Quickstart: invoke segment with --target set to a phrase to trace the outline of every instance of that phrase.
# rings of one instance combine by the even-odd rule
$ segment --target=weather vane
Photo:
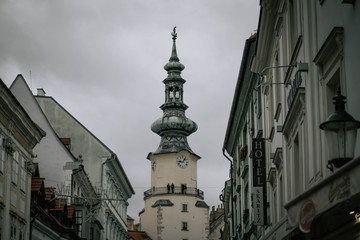
[[[177,37],[176,29],[176,25],[173,29],[173,32],[170,34],[174,37],[172,39],[175,41]]]

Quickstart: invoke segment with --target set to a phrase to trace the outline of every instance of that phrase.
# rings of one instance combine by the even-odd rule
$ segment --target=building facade
[[[46,137],[34,150],[41,171],[43,175],[46,186],[56,188],[56,195],[66,198],[69,204],[76,204],[76,210],[78,226],[78,235],[86,239],[127,239],[126,213],[129,199],[134,191],[117,156],[59,104],[52,97],[48,97],[43,89],[38,89],[38,93],[34,97],[25,80],[20,74],[10,87],[11,91],[36,123],[46,131]],[[79,170],[81,164],[84,169]]]
[[[45,179],[45,186],[57,188],[59,186],[70,188],[70,181],[72,170],[70,169],[67,170],[63,167],[69,162],[74,162],[74,157],[68,150],[59,138],[49,123],[46,117],[39,106],[32,93],[23,76],[19,74],[10,86],[11,91],[35,123],[43,129],[46,134],[41,143],[36,146],[33,151],[37,161],[39,164],[39,168]]]
[[[49,240],[66,239],[70,240],[90,239],[88,238],[81,238],[78,233],[79,229],[75,217],[75,206],[68,203],[67,199],[63,197],[56,197],[54,188],[45,186],[44,181],[45,179],[40,176],[39,165],[38,163],[34,163],[34,170],[32,174],[31,193],[31,218],[30,227],[31,237],[28,239],[35,240]]]
[[[33,149],[45,135],[45,132],[38,127],[32,120],[24,109],[0,78],[0,239],[22,240],[29,239],[30,233],[30,221],[31,176],[33,168]]]
[[[251,94],[255,123],[254,130],[249,126],[243,130],[236,128],[236,124],[243,125],[247,122],[230,117],[228,128],[239,132],[232,144],[224,146],[234,165],[243,156],[242,139],[248,139],[248,154],[249,160],[248,181],[251,183],[247,189],[245,183],[233,181],[232,195],[237,197],[236,190],[240,189],[239,199],[233,197],[232,201],[241,205],[250,200],[251,207],[248,212],[233,213],[228,219],[234,223],[234,231],[230,231],[233,239],[358,239],[360,234],[359,213],[359,178],[356,174],[360,164],[360,143],[359,138],[349,141],[340,134],[336,136],[347,141],[332,147],[327,140],[326,131],[320,129],[332,113],[340,111],[341,107],[335,110],[333,100],[338,103],[346,96],[345,110],[356,119],[360,119],[360,112],[358,107],[360,86],[356,76],[357,68],[354,64],[360,56],[360,51],[356,46],[360,39],[360,35],[356,28],[360,22],[360,6],[353,1],[292,1],[282,0],[274,1],[262,0],[255,52],[249,70],[257,75],[256,85]],[[259,173],[266,176],[265,193],[261,201],[266,203],[263,208],[262,216],[267,220],[257,226],[257,194],[254,182]],[[256,169],[257,155],[255,142],[260,139],[265,147],[264,155],[265,171]],[[348,158],[344,156],[346,148],[354,148],[354,156]],[[330,154],[336,149],[342,155],[335,158]],[[245,222],[247,218],[251,225],[250,232]],[[353,121],[356,130],[359,123]],[[240,170],[240,174],[244,171],[245,165]],[[238,170],[233,168],[232,175]]]
[[[78,121],[52,97],[46,96],[44,91],[40,89],[35,97],[46,118],[60,139],[66,140],[67,146],[73,156],[77,156],[77,159],[81,159],[83,165],[88,177],[100,200],[93,212],[94,218],[99,221],[92,225],[100,231],[100,239],[114,240],[127,238],[127,213],[128,199],[135,193],[116,154],[111,150]],[[70,165],[68,168],[64,165],[63,169],[74,169]]]
[[[230,179],[225,185],[222,197],[225,207],[226,228],[224,233],[229,234],[232,239],[240,239],[244,236],[250,236],[255,229],[253,222],[250,220],[253,213],[252,194],[251,192],[253,183],[251,176],[252,163],[249,152],[251,148],[251,141],[254,136],[262,137],[261,118],[261,107],[259,107],[260,97],[261,92],[257,88],[258,82],[258,78],[256,74],[250,71],[251,61],[255,52],[256,44],[256,34],[246,40],[244,50],[237,82],[224,144],[223,149],[224,154],[231,161],[230,166]],[[231,160],[226,154],[230,154]],[[227,236],[223,235],[223,240]]]
[[[152,131],[161,136],[161,141],[157,150],[148,154],[147,158],[151,164],[151,188],[144,193],[145,208],[140,214],[140,218],[141,230],[145,231],[153,240],[177,239],[207,239],[209,232],[209,207],[204,201],[204,192],[197,188],[197,161],[201,158],[192,151],[187,141],[187,136],[191,134],[197,130],[197,124],[185,116],[185,111],[188,107],[183,100],[183,85],[185,81],[180,75],[185,66],[179,62],[175,43],[177,36],[174,27],[172,53],[169,61],[164,68],[168,72],[168,76],[163,82],[165,85],[165,103],[160,107],[163,111],[163,117],[158,119],[151,126]]]
[[[69,139],[60,138],[53,129],[36,100],[22,75],[18,75],[12,84],[10,90],[35,122],[39,126],[46,131],[46,135],[42,140],[34,149],[34,154],[38,163],[37,168],[44,173],[43,177],[44,185],[55,190],[56,196],[67,199],[67,204],[69,205],[74,204],[74,200],[71,196],[76,193],[73,189],[73,185],[77,182],[73,178],[74,174],[73,170],[78,169],[82,162],[82,160],[75,157],[70,151]],[[38,225],[36,219],[32,218],[36,222],[31,226],[36,227],[40,232],[40,236],[47,233],[51,236],[58,236],[53,234],[51,229],[42,224]],[[87,239],[89,239],[89,235],[91,230],[90,225],[81,228],[82,232],[77,231],[80,236],[88,236]],[[77,186],[78,192],[82,193],[81,189],[90,189],[94,187],[88,184],[88,181],[86,187],[79,185]],[[82,222],[81,218],[77,216],[76,220]],[[79,213],[79,206],[77,205],[76,213]],[[98,221],[96,217],[91,221],[95,222]],[[32,235],[33,238],[37,237],[36,235]],[[32,214],[36,216],[37,212]],[[85,220],[85,212],[83,216]],[[36,230],[32,232],[36,234]]]

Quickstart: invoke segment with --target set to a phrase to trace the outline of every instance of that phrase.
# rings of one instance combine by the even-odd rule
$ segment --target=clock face
[[[177,165],[182,168],[186,168],[187,167],[189,162],[187,158],[185,156],[181,155],[177,157]]]
[[[153,172],[156,168],[156,159],[153,159],[152,163],[151,164]]]

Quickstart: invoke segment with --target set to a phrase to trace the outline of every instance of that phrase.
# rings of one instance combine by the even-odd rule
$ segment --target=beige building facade
[[[40,141],[45,136],[45,132],[38,127],[31,119],[4,83],[0,79],[0,239],[20,240],[29,239],[30,235],[30,227],[31,223],[30,212],[31,186],[31,178],[33,167],[33,157],[34,159],[33,149]]]

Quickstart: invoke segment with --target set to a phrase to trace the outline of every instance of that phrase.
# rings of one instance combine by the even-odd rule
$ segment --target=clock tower
[[[176,44],[177,35],[175,27],[172,33],[173,44],[171,56],[168,63],[164,67],[168,75],[163,81],[165,85],[165,103],[160,106],[163,111],[163,116],[154,122],[151,126],[151,130],[161,137],[160,143],[156,151],[148,154],[147,158],[151,164],[151,188],[144,192],[145,209],[139,213],[140,219],[141,229],[147,233],[153,240],[181,239],[194,240],[207,239],[209,228],[209,207],[204,201],[204,192],[197,187],[197,161],[201,158],[192,151],[187,141],[187,137],[197,130],[197,124],[193,121],[185,116],[185,111],[188,107],[183,100],[183,86],[185,81],[181,76],[181,72],[185,67],[181,64],[177,55]]]

